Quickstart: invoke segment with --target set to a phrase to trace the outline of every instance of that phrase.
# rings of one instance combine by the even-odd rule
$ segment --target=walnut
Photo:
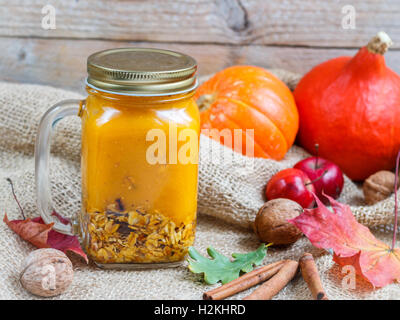
[[[36,250],[29,254],[23,262],[22,271],[20,277],[20,281],[23,287],[28,291],[33,294],[44,297],[49,297],[58,295],[65,291],[71,283],[73,279],[73,269],[71,261],[69,259],[62,251],[50,248]]]
[[[383,170],[377,172],[369,177],[364,181],[363,188],[364,197],[367,204],[371,205],[376,203],[389,197],[394,190],[395,182],[395,174],[390,171]]]
[[[271,243],[271,242],[276,245],[285,245],[295,243],[302,235],[302,231],[287,221],[296,217],[303,212],[303,208],[297,203],[291,200],[278,198],[267,202],[262,206],[257,214],[254,225],[255,232],[262,242]]]

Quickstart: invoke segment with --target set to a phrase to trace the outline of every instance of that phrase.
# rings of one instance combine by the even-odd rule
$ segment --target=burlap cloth
[[[201,149],[199,175],[199,215],[195,247],[203,253],[209,245],[227,255],[236,252],[247,252],[258,247],[259,242],[249,228],[259,207],[264,203],[263,189],[270,176],[282,169],[289,167],[308,154],[295,145],[281,162],[263,159],[249,159],[231,152],[231,160],[218,163],[212,155],[212,150],[224,148],[205,137],[201,137]],[[78,94],[45,86],[0,83],[0,211],[8,214],[10,219],[22,218],[11,194],[6,178],[10,177],[14,181],[16,192],[27,216],[37,216],[35,201],[34,172],[34,141],[40,117],[50,106],[63,99],[81,98]],[[87,266],[79,258],[71,257],[75,267],[75,277],[72,285],[65,293],[53,299],[201,299],[203,292],[212,287],[202,283],[201,276],[190,273],[186,266],[172,269],[141,271],[104,271],[91,265]],[[72,117],[58,123],[53,140],[51,170],[53,195],[58,212],[71,216],[79,211],[80,201],[80,119]],[[315,255],[318,267],[328,295],[331,299],[400,299],[400,285],[394,284],[375,290],[365,280],[357,279],[356,289],[342,289],[342,270],[333,263],[329,254],[312,246],[304,236],[297,243],[284,249],[270,249],[264,262],[267,263],[285,258],[297,259],[305,251],[310,251]],[[22,261],[34,248],[11,231],[2,221],[0,227],[0,274],[1,280],[0,299],[36,299],[21,287],[18,279]],[[389,243],[391,238],[390,225],[393,221],[394,196],[374,206],[364,206],[362,194],[357,186],[346,179],[344,191],[340,200],[351,205],[354,213],[360,222],[374,228],[375,235]],[[277,295],[275,299],[311,299],[310,294],[302,278],[298,275],[286,288]],[[295,74],[279,71],[275,73],[293,88],[298,78]],[[232,298],[239,299],[250,292],[246,291]]]

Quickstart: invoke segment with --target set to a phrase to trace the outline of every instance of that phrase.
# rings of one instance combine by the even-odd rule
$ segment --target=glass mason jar
[[[197,83],[195,74],[197,66],[195,60],[188,56],[175,52],[163,50],[126,48],[107,50],[93,54],[88,59],[87,98],[82,101],[69,100],[58,103],[47,111],[40,123],[35,151],[37,199],[38,210],[46,223],[55,222],[54,229],[65,234],[79,234],[83,247],[88,255],[97,265],[107,268],[138,268],[175,266],[182,262],[194,240],[197,202],[198,149],[200,125],[198,109],[192,97]],[[82,121],[82,142],[81,159],[82,181],[82,207],[76,224],[65,225],[52,216],[53,209],[48,176],[49,138],[53,125],[67,115],[79,115]]]

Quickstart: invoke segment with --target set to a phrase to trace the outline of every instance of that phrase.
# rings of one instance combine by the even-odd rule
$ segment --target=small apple
[[[323,193],[335,199],[339,197],[343,188],[344,180],[342,172],[338,166],[332,162],[328,160],[318,157],[318,152],[316,156],[307,158],[297,163],[294,168],[298,169],[306,173],[309,178],[314,186],[316,191],[316,194],[321,201],[326,204],[329,204],[329,200],[323,195]],[[316,145],[317,153],[318,151],[318,145]]]
[[[280,198],[284,198],[292,200],[298,203],[304,208],[310,208],[314,206],[315,202],[313,194],[315,191],[314,187],[309,178],[304,172],[298,169],[290,168],[281,171],[274,175],[269,181],[266,187],[265,193],[268,200]]]

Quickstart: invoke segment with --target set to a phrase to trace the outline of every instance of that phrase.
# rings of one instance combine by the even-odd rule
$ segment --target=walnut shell
[[[390,171],[383,170],[377,172],[369,177],[364,181],[363,188],[364,197],[367,204],[371,205],[376,203],[389,197],[394,190],[395,182],[395,174]]]
[[[262,206],[257,214],[254,225],[255,231],[257,235],[262,242],[271,243],[271,242],[275,245],[285,245],[294,243],[302,236],[302,232],[296,227],[287,221],[287,220],[295,218],[303,212],[303,208],[297,203],[288,199],[275,199],[267,202]]]
[[[23,287],[28,291],[33,294],[44,297],[49,297],[58,295],[65,291],[71,283],[73,279],[73,269],[71,261],[69,259],[62,251],[50,248],[36,250],[29,254],[24,261],[22,267],[22,271],[20,277],[20,281]]]

